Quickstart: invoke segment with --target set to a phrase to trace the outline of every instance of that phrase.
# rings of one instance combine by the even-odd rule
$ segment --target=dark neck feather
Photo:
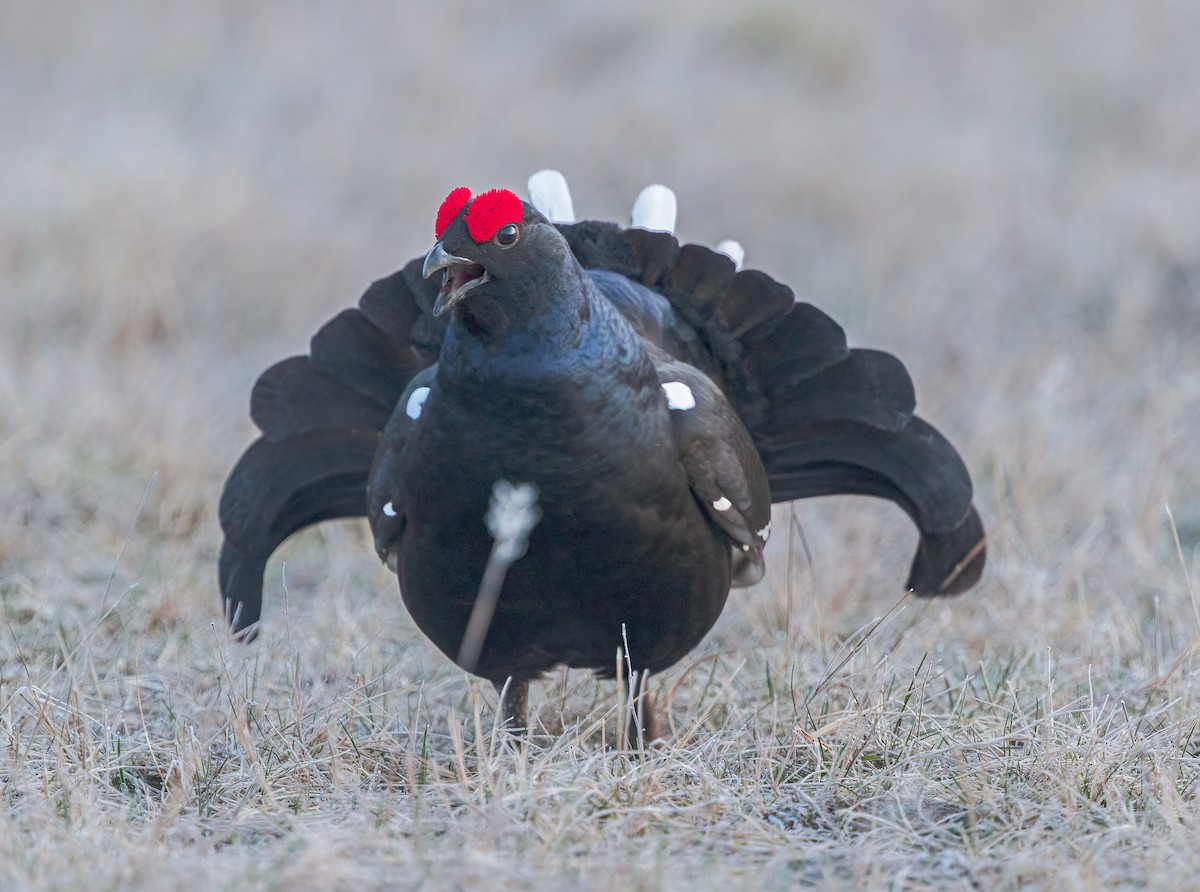
[[[507,360],[517,363],[535,358],[551,363],[578,350],[591,314],[590,283],[574,258],[570,256],[557,275],[538,274],[489,283],[472,294],[455,310],[443,348],[441,361],[466,372]]]

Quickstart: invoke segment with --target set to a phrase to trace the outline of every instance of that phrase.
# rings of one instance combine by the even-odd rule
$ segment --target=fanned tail
[[[729,256],[697,245],[680,245],[670,233],[622,229],[612,224],[589,221],[559,227],[585,267],[614,272],[668,298],[672,312],[688,325],[682,326],[622,292],[620,282],[602,280],[599,284],[648,336],[717,379],[760,448],[774,502],[836,494],[870,495],[895,502],[911,517],[921,536],[906,587],[921,596],[958,594],[972,587],[981,576],[986,559],[986,534],[973,504],[970,475],[954,447],[938,431],[914,414],[914,387],[901,361],[881,351],[849,348],[842,328],[818,308],[795,299],[791,290],[758,270],[738,270]]]
[[[723,389],[762,453],[773,502],[835,494],[863,494],[891,500],[907,512],[922,535],[907,584],[918,595],[959,594],[980,578],[986,558],[985,531],[973,506],[970,476],[950,442],[914,414],[913,386],[901,361],[883,352],[848,348],[841,326],[812,305],[796,301],[791,290],[758,270],[739,269],[727,254],[696,245],[680,245],[672,234],[588,221],[558,225],[578,259],[599,287],[648,338],[709,374]],[[221,493],[220,520],[225,535],[219,569],[224,612],[236,632],[250,638],[261,611],[263,572],[270,555],[290,534],[321,520],[366,515],[366,484],[380,433],[413,375],[437,361],[446,324],[431,317],[438,284],[421,279],[421,258],[369,287],[356,308],[342,311],[313,336],[309,355],[287,358],[263,372],[251,395],[251,416],[262,432],[236,464]]]
[[[441,345],[441,328],[428,313],[433,297],[420,276],[420,260],[370,286],[356,308],[343,311],[323,326],[311,340],[309,356],[293,356],[272,366],[260,376],[251,395],[251,417],[263,433],[242,455],[225,483],[218,512],[225,539],[220,553],[219,576],[224,612],[234,631],[250,639],[261,614],[263,574],[268,558],[287,537],[305,527],[324,520],[365,515],[367,479],[381,431],[413,374],[435,361]]]

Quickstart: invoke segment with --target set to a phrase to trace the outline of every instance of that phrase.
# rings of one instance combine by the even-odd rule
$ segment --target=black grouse
[[[730,587],[760,580],[772,502],[843,493],[878,496],[898,503],[922,534],[906,587],[920,596],[959,594],[978,581],[985,561],[985,539],[967,470],[950,442],[914,414],[914,388],[902,363],[885,352],[848,348],[843,331],[832,319],[762,272],[738,268],[731,256],[649,229],[570,219],[569,194],[551,176],[547,216],[509,191],[451,191],[437,214],[433,250],[367,289],[356,309],[346,309],[316,332],[308,355],[285,359],[262,373],[251,395],[251,416],[262,432],[230,473],[221,500],[220,582],[226,616],[239,636],[250,637],[260,617],[263,574],[269,556],[292,532],[325,519],[366,515],[380,556],[398,575],[402,597],[415,622],[441,651],[502,690],[502,718],[524,728],[528,682],[560,664],[614,676],[618,648],[624,648],[639,709],[630,730],[649,739],[656,734],[645,679],[677,662],[701,641],[723,609]],[[484,521],[493,487],[502,480],[535,485],[540,519],[528,534],[527,552],[509,566],[483,638],[468,658],[459,658],[494,541]],[[643,194],[673,206],[673,195],[664,189]]]

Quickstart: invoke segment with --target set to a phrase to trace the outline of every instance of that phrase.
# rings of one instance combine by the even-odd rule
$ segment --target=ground
[[[1181,0],[1137,4],[714,2],[439,5],[21,3],[0,1],[0,888],[80,889],[661,888],[1179,888],[1200,870],[1196,679],[1200,572],[1200,82],[1200,6]],[[537,730],[519,750],[491,734],[495,694],[451,666],[415,630],[360,524],[336,524],[291,540],[268,569],[264,632],[255,646],[232,643],[218,616],[215,506],[224,475],[254,434],[245,412],[252,380],[380,277],[429,248],[437,203],[454,185],[514,187],[545,165],[568,175],[579,214],[622,220],[641,186],[661,180],[678,191],[680,236],[705,243],[738,238],[751,265],[769,271],[846,325],[852,343],[896,352],[914,373],[921,412],[951,436],[971,467],[992,550],[983,583],[957,600],[918,603],[900,592],[916,533],[894,506],[855,498],[777,507],[766,581],[733,597],[719,625],[688,661],[656,679],[672,738],[662,751],[629,754],[613,748],[619,694],[581,674],[552,678],[532,696]]]

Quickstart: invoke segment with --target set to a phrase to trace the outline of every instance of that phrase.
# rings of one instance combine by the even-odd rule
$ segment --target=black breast
[[[476,672],[489,679],[532,678],[560,663],[612,674],[617,648],[627,639],[634,668],[656,671],[673,664],[697,644],[719,616],[729,588],[729,549],[695,502],[677,456],[668,413],[653,367],[638,340],[624,325],[594,327],[603,343],[582,345],[570,363],[506,364],[459,378],[441,372],[401,459],[407,517],[399,570],[404,601],[420,628],[452,659],[457,653],[492,544],[484,520],[492,487],[500,479],[537,485],[542,518],[531,534],[528,550],[509,570]]]

